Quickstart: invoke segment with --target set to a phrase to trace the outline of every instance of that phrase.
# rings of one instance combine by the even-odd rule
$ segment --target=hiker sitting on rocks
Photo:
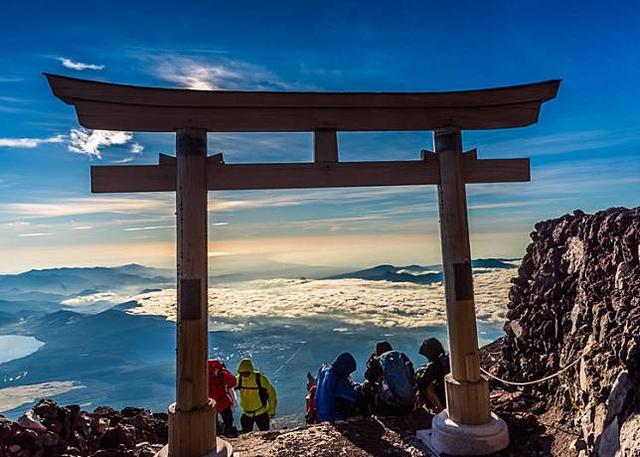
[[[367,363],[364,388],[371,408],[374,413],[381,415],[401,415],[410,413],[414,409],[415,403],[414,370],[412,363],[406,355],[393,349],[390,343],[386,341],[376,343],[375,352],[371,355]]]
[[[356,361],[350,353],[340,353],[330,366],[324,365],[320,368],[317,378],[316,391],[316,413],[318,422],[334,422],[338,420],[344,420],[351,416],[359,413],[363,402],[362,386],[352,380],[350,376],[356,369]]]
[[[270,419],[274,417],[276,412],[277,400],[276,392],[270,382],[263,374],[256,372],[250,359],[244,358],[240,363],[237,370],[238,372],[236,390],[240,391],[240,405],[242,409],[241,423],[242,429],[242,433],[247,433],[252,431],[255,423],[262,432],[270,429]]]
[[[415,378],[418,394],[418,404],[437,413],[443,410],[446,406],[445,385],[445,377],[450,371],[449,357],[445,354],[445,350],[439,340],[435,338],[429,338],[424,341],[419,349],[419,353],[427,358],[428,362],[416,371]]]
[[[235,402],[235,396],[232,389],[236,384],[236,378],[224,365],[221,360],[208,360],[208,373],[209,397],[215,401],[215,406],[222,419],[223,426],[221,430],[222,435],[229,436],[237,434],[237,431],[233,425],[233,417],[232,408]]]

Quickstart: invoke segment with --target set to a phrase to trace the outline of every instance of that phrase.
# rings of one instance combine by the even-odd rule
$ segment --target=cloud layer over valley
[[[218,286],[209,290],[209,313],[212,318],[247,319],[263,317],[300,318],[317,317],[328,317],[350,325],[371,325],[383,327],[400,327],[413,328],[431,325],[442,325],[446,323],[446,313],[444,305],[444,292],[441,282],[426,285],[356,279],[314,280],[298,279],[273,279],[250,281]],[[511,277],[515,276],[515,269],[497,269],[475,274],[474,279],[478,320],[486,322],[499,323],[504,321]],[[138,302],[140,306],[130,309],[130,313],[164,316],[171,320],[176,319],[176,289],[164,289],[138,295],[132,298]]]

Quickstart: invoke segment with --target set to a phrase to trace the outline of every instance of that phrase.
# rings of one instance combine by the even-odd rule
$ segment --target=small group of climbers
[[[441,343],[436,338],[429,338],[421,344],[419,351],[428,361],[416,371],[407,355],[394,350],[387,340],[377,343],[374,351],[367,362],[364,383],[356,383],[350,376],[356,369],[356,361],[350,353],[340,353],[331,365],[322,365],[316,378],[308,373],[307,418],[308,423],[343,420],[351,416],[367,414],[390,415],[402,415],[410,413],[417,408],[424,408],[433,412],[440,412],[445,406],[445,396],[444,379],[449,370],[449,360]]]
[[[333,422],[357,415],[400,415],[409,414],[417,408],[424,408],[435,413],[445,408],[445,389],[444,378],[449,372],[449,360],[441,343],[436,338],[429,338],[421,344],[419,351],[428,361],[415,371],[411,361],[404,353],[394,350],[388,341],[378,342],[366,365],[364,383],[357,383],[351,377],[357,366],[353,356],[346,352],[339,354],[331,365],[322,365],[316,377],[308,373],[307,394],[307,423]],[[255,425],[262,431],[269,430],[271,419],[275,416],[277,404],[276,391],[265,375],[255,370],[251,360],[245,357],[238,365],[236,377],[231,373],[220,360],[208,360],[209,386],[209,396],[214,400],[220,417],[219,428],[224,436],[237,436],[232,411],[237,402],[235,393],[239,391],[239,403],[242,413],[240,420],[242,434],[253,430]]]
[[[209,388],[209,397],[215,401],[216,409],[222,420],[220,429],[223,436],[236,436],[238,432],[234,424],[232,408],[236,405],[236,391],[239,392],[242,414],[240,420],[242,434],[252,431],[255,423],[260,431],[270,430],[270,419],[275,416],[277,404],[277,397],[276,392],[269,380],[261,373],[256,371],[250,358],[243,358],[237,369],[237,376],[233,375],[220,360],[208,360]]]

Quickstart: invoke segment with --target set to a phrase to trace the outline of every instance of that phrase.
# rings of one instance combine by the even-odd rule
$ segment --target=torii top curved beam
[[[185,128],[198,128],[217,132],[313,131],[326,129],[341,131],[388,131],[433,130],[445,127],[456,127],[462,129],[494,129],[526,126],[535,123],[542,103],[556,97],[560,79],[524,85],[490,89],[452,92],[389,93],[375,92],[267,92],[213,91],[155,88],[115,84],[66,77],[45,73],[54,94],[66,103],[75,106],[79,122],[86,128],[131,131],[167,132]]]

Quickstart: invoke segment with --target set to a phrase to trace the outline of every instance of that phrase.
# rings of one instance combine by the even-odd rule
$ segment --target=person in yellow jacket
[[[243,358],[240,363],[237,370],[238,371],[236,388],[240,393],[240,404],[242,411],[241,421],[242,433],[247,433],[252,431],[255,423],[261,431],[269,430],[270,424],[270,419],[275,416],[277,404],[277,398],[275,390],[267,378],[262,374],[255,371],[252,361],[247,358]]]

